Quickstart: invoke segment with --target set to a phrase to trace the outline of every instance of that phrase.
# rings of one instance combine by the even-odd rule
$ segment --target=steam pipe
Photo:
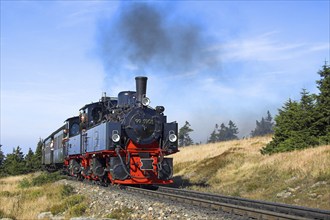
[[[140,76],[135,78],[136,82],[136,92],[137,102],[139,106],[141,106],[142,100],[146,95],[147,84],[147,80],[148,78],[146,77]]]

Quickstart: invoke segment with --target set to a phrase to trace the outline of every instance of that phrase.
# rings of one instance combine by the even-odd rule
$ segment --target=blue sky
[[[78,109],[87,103],[98,100],[103,92],[115,97],[121,90],[135,90],[134,78],[137,74],[149,76],[147,92],[153,106],[164,105],[169,119],[178,121],[181,127],[186,120],[190,122],[194,131],[191,135],[195,142],[205,142],[215,125],[232,120],[238,125],[240,137],[247,136],[255,126],[255,120],[259,120],[269,109],[273,116],[288,98],[297,99],[302,88],[314,93],[318,92],[314,81],[318,79],[317,72],[330,56],[329,32],[330,28],[329,18],[330,8],[329,1],[203,1],[149,2],[83,1],[1,1],[1,140],[2,148],[5,153],[11,152],[13,147],[20,146],[26,152],[30,146],[34,150],[39,138],[43,138],[60,126],[65,119],[78,114]],[[159,42],[147,56],[142,56],[137,45],[131,44],[137,39],[127,38],[125,42],[121,36],[135,28],[127,29],[120,20],[142,5],[158,16],[159,24],[162,28],[155,43]],[[152,30],[143,24],[137,33],[148,37]],[[133,15],[133,20],[128,20],[141,25]],[[168,37],[161,41],[162,33]]]

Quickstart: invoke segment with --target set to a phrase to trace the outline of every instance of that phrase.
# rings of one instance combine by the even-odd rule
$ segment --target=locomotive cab
[[[117,106],[118,102],[117,98],[104,96],[99,100],[101,101],[89,104],[88,104],[83,107],[79,110],[80,112],[80,116],[79,114],[80,120],[80,124],[81,130],[83,129],[87,129],[91,127],[95,126],[99,124],[103,121],[108,120],[110,119],[111,109],[114,109],[116,105]]]
[[[87,129],[101,122],[103,118],[103,113],[102,104],[100,103],[93,103],[86,105],[80,109],[80,116],[79,114],[80,120],[80,125],[81,129]]]

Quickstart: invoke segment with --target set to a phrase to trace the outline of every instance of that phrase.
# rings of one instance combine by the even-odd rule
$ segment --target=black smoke
[[[127,66],[133,66],[138,71],[147,69],[157,73],[182,74],[200,69],[212,68],[218,64],[217,59],[219,57],[208,50],[211,42],[210,37],[208,37],[201,24],[182,17],[171,14],[171,10],[166,10],[158,5],[153,5],[146,3],[129,3],[127,4],[122,4],[114,16],[100,21],[98,37],[100,55],[104,62],[106,69],[112,72],[118,72]]]

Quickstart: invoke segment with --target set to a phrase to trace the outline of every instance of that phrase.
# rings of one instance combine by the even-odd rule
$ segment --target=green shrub
[[[330,181],[330,171],[321,171],[323,172],[319,172],[318,176],[316,178],[317,181]]]
[[[84,203],[84,202],[86,198],[82,195],[72,195],[64,200],[62,203],[53,205],[50,209],[49,211],[54,215],[65,212],[67,210],[69,210],[69,214],[71,215],[75,215],[75,217],[77,213],[82,213],[87,209],[86,205],[81,205],[86,203]]]
[[[0,197],[9,197],[13,196],[13,193],[12,193],[8,191],[1,191],[0,193]]]
[[[26,178],[24,178],[20,181],[19,182],[19,187],[22,188],[27,188],[32,186],[30,181]]]
[[[70,185],[62,185],[61,188],[60,193],[61,191],[61,197],[64,198],[65,198],[73,194],[74,190],[74,189],[75,188]]]
[[[80,216],[84,214],[87,208],[87,205],[84,203],[80,203],[78,204],[77,204],[73,206],[69,209],[69,212],[70,216]]]
[[[57,172],[53,173],[43,173],[40,175],[36,177],[32,178],[31,184],[34,186],[40,186],[49,183],[57,181],[64,178]]]
[[[59,174],[59,172],[54,172],[56,173],[43,173],[35,177],[31,178],[31,180],[30,180],[27,178],[23,178],[19,183],[19,187],[22,188],[27,188],[33,186],[41,186],[45,184],[57,181],[64,178],[64,177]]]
[[[30,194],[30,198],[34,199],[37,198],[41,197],[43,194],[43,192],[39,190],[34,190],[36,191],[32,191]]]
[[[85,200],[85,196],[81,195],[75,195],[68,197],[65,201],[65,203],[69,208],[73,206],[83,202]]]
[[[110,214],[106,216],[106,218],[123,219],[129,219],[130,215],[133,211],[133,209],[127,207],[123,207],[121,208],[117,208],[113,210]]]
[[[44,190],[42,189],[30,189],[23,191],[19,194],[22,194],[20,195],[22,199],[29,200],[34,200],[43,196],[44,194]]]
[[[65,204],[65,203],[59,203],[61,204],[56,204],[51,207],[49,211],[54,215],[58,215],[56,214],[63,213],[66,209],[67,208]]]

